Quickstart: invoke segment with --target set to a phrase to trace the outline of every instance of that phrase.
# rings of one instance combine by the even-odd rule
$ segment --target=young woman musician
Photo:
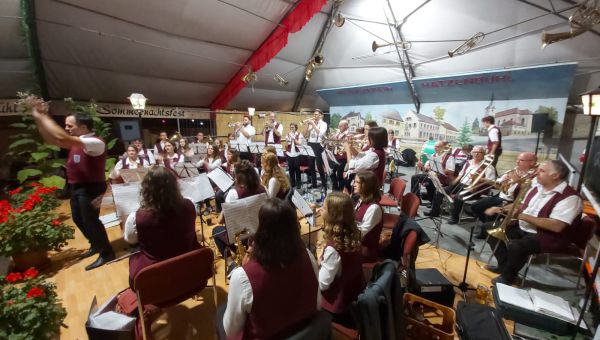
[[[215,138],[214,142],[214,146],[220,150],[220,157],[222,161],[222,163],[225,163],[226,161],[226,153],[228,149],[228,144],[224,144],[222,140],[218,138]]]
[[[200,168],[204,168],[205,172],[208,173],[222,165],[222,159],[221,161],[220,151],[218,147],[214,145],[209,145],[207,149],[207,154],[205,158],[200,160],[196,163],[196,167]]]
[[[326,245],[321,256],[321,266],[319,272],[319,287],[322,293],[322,300],[321,307],[332,314],[334,322],[338,323],[351,328],[355,328],[349,309],[350,303],[354,301],[365,288],[365,283],[362,269],[361,254],[361,234],[357,227],[353,211],[353,202],[349,195],[339,192],[332,192],[326,198],[321,213],[324,223],[324,238]]]
[[[265,152],[261,157],[261,164],[262,168],[261,183],[267,190],[268,196],[272,198],[276,197],[280,199],[284,199],[290,188],[290,185],[287,177],[279,165],[277,156],[270,152]]]
[[[185,162],[190,162],[194,154],[194,152],[189,146],[189,144],[185,138],[183,138],[179,140],[179,154],[183,156]]]
[[[301,178],[300,165],[300,154],[297,146],[304,144],[304,136],[297,131],[298,127],[296,123],[291,123],[289,127],[291,129],[286,136],[287,145],[286,156],[290,179],[292,187],[297,187],[295,188],[300,189],[302,184]]]
[[[136,274],[142,269],[150,265],[185,253],[200,247],[195,230],[196,211],[193,203],[189,200],[182,197],[179,189],[177,180],[173,174],[164,167],[155,167],[150,170],[141,183],[141,201],[140,208],[129,215],[125,224],[124,239],[131,244],[139,244],[140,252],[129,258],[129,281],[131,286]]]
[[[138,154],[139,158],[141,158],[147,161],[151,165],[155,165],[156,163],[155,156],[153,152],[149,152],[147,148],[144,145],[142,140],[141,139],[137,139],[133,141],[133,145],[138,149]]]
[[[227,173],[233,178],[235,179],[235,166],[239,161],[239,151],[234,149],[229,148],[226,153],[227,157],[226,163],[222,164],[223,170]],[[226,193],[221,190],[218,190],[215,195],[216,209],[216,213],[220,213],[222,208],[221,206],[225,201]]]
[[[127,156],[116,163],[114,168],[111,172],[109,177],[114,180],[121,179],[120,171],[123,169],[135,169],[141,167],[148,168],[150,166],[147,160],[142,159],[138,155],[138,149],[133,145],[129,145],[127,148]]]
[[[305,247],[300,235],[300,229],[295,210],[286,202],[276,199],[269,199],[261,206],[258,217],[259,223],[252,246],[248,250],[243,266],[233,270],[229,287],[227,305],[218,309],[217,320],[218,338],[263,339],[282,339],[287,338],[309,323],[314,318],[320,303],[319,285],[317,281],[317,267],[315,259]]]
[[[354,192],[359,195],[359,200],[355,207],[355,216],[358,228],[362,236],[362,256],[364,262],[371,262],[377,259],[379,252],[379,242],[383,224],[383,211],[381,207],[378,203],[381,197],[378,179],[372,171],[361,171],[356,174],[354,181]]]
[[[368,136],[368,141],[367,145],[371,148],[368,151],[359,153],[353,148],[349,142],[345,142],[344,146],[348,159],[349,168],[348,173],[350,174],[355,173],[361,170],[369,170],[374,171],[380,187],[383,185],[385,164],[386,164],[384,147],[387,147],[387,130],[382,127],[373,127],[369,129]]]
[[[184,164],[184,157],[177,152],[176,144],[173,142],[168,140],[164,142],[164,154],[160,155],[158,160],[160,164],[164,165],[165,167],[174,171],[175,167],[175,164]]]

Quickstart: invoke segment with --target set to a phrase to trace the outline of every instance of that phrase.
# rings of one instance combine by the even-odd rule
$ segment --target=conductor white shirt
[[[252,311],[253,297],[252,287],[246,273],[242,267],[237,267],[232,272],[229,288],[227,304],[223,319],[223,324],[225,332],[228,336],[233,336],[239,333],[243,330],[247,316]],[[319,276],[317,263],[313,255],[307,250],[316,278]],[[316,304],[316,309],[320,311],[321,299],[320,290],[315,298]]]
[[[252,141],[252,137],[256,135],[256,131],[254,127],[250,124],[246,125],[239,128],[237,140],[238,143],[247,145],[251,143]],[[249,137],[243,136],[245,135],[241,132],[244,131],[249,134]]]
[[[100,139],[96,137],[94,133],[90,133],[78,137],[84,145],[83,148],[85,154],[93,157],[98,156],[103,154],[105,149],[105,143]]]
[[[326,133],[328,127],[327,123],[322,120],[318,120],[320,121],[316,124],[316,129],[314,128],[309,128],[309,135],[308,142],[311,143],[322,143],[324,137]]]
[[[582,199],[577,195],[572,195],[558,202],[555,206],[550,214],[549,218],[558,220],[570,225],[577,216],[581,215],[582,211]],[[540,211],[550,200],[557,193],[562,193],[567,186],[567,182],[563,181],[552,189],[546,192],[541,185],[537,185],[538,192],[533,196],[528,205],[523,212],[525,214],[538,217]],[[519,225],[522,230],[529,233],[537,233],[537,230],[535,226],[519,219]],[[525,197],[535,188],[532,187]]]

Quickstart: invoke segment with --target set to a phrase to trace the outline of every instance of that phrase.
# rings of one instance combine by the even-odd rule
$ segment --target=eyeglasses
[[[518,162],[528,162],[533,161],[532,159],[517,159]]]

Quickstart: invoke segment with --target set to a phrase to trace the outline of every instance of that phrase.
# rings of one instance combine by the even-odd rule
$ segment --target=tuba
[[[179,131],[176,131],[169,139],[170,142],[174,143],[179,144],[179,141],[183,138]]]
[[[515,210],[519,208],[526,194],[531,186],[532,179],[527,178],[521,183],[521,187],[517,196],[512,203],[511,208],[500,214],[505,217],[499,227],[492,229],[488,231],[489,236],[496,238],[502,241],[507,241],[508,239],[506,235],[506,229],[509,224],[512,220],[512,217],[515,211]]]
[[[597,7],[597,0],[589,0],[582,3],[569,18],[570,28],[570,32],[550,33],[542,32],[542,49],[544,49],[547,45],[578,36],[591,29],[596,25],[600,23],[600,8]]]

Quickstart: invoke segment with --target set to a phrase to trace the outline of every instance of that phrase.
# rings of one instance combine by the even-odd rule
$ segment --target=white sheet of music
[[[431,161],[430,165],[432,170],[440,174],[445,174],[440,158],[436,157],[433,157],[428,160]]]
[[[308,203],[302,196],[298,191],[294,190],[293,194],[291,199],[293,204],[301,213],[306,218],[308,222],[311,226],[312,228],[314,225],[314,219],[309,217],[314,214],[314,213],[308,204]]]
[[[276,155],[279,157],[283,157],[285,156],[283,148],[281,144],[273,144],[276,150]]]
[[[228,190],[234,183],[234,182],[230,175],[228,174],[220,168],[215,168],[214,170],[208,173],[207,177],[224,192]]]
[[[140,206],[141,199],[140,192],[140,182],[131,182],[133,183],[117,184],[112,184],[111,186],[114,199],[115,208],[117,213],[117,216],[122,217],[126,217],[132,212],[137,210]]]
[[[300,146],[301,145],[298,145],[299,151],[300,149],[300,154],[303,155],[313,157],[315,157],[314,151],[313,151],[312,147],[304,145]]]
[[[258,213],[261,206],[268,198],[266,192],[261,194],[252,196],[237,200],[236,201],[222,204],[223,212],[229,241],[233,243],[236,234],[246,229],[250,235],[254,235],[258,227]]]
[[[215,196],[213,188],[206,174],[200,174],[199,176],[187,178],[183,178],[178,180],[182,196],[191,198],[193,202],[199,202],[211,198]]]

